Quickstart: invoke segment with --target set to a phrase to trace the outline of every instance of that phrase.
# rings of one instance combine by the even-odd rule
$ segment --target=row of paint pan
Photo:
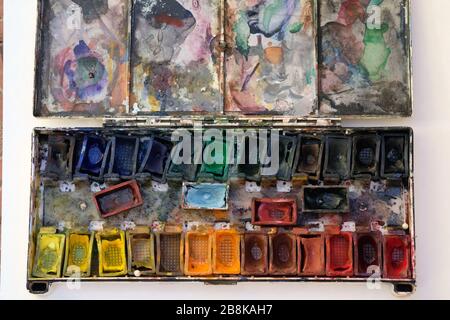
[[[218,163],[208,164],[197,159],[202,152],[194,154],[193,149],[190,164],[181,164],[171,161],[171,155],[179,155],[183,153],[181,144],[176,145],[171,141],[170,136],[160,133],[148,136],[114,135],[106,135],[90,133],[64,134],[53,134],[48,136],[47,147],[46,164],[42,172],[44,177],[56,180],[86,179],[114,181],[134,179],[143,180],[149,179],[164,183],[168,180],[201,181],[214,180],[224,182],[233,177],[244,178],[250,181],[258,181],[267,176],[288,182],[293,179],[330,180],[343,180],[351,178],[389,179],[409,177],[409,137],[406,132],[382,132],[347,134],[294,134],[287,132],[279,135],[279,167],[275,174],[266,168],[271,166],[271,144],[266,140],[263,144],[258,134],[242,136],[242,141],[234,143],[233,164],[227,166],[226,157],[229,146],[225,140],[214,148],[220,155],[214,155],[214,159],[223,159]],[[259,154],[255,162],[250,160],[250,154]],[[252,149],[254,145],[264,148],[264,152]],[[203,152],[208,145],[212,141],[203,143]],[[257,143],[252,143],[255,138]]]
[[[358,233],[342,232],[290,232],[278,230],[269,232],[257,231],[239,232],[233,229],[217,230],[200,227],[196,230],[183,232],[176,230],[152,233],[148,227],[139,226],[132,230],[124,231],[117,229],[111,229],[95,232],[69,231],[65,233],[57,233],[55,228],[43,227],[38,235],[32,273],[34,278],[86,277],[149,276],[196,276],[201,277],[234,276],[333,277],[368,277],[376,274],[379,278],[404,279],[411,277],[411,245],[410,237],[401,234],[383,235],[377,232]]]

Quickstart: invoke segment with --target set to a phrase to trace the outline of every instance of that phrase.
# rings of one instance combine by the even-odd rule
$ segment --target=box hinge
[[[340,118],[317,118],[316,121],[316,126],[321,127],[319,126],[328,127],[339,127],[343,124],[342,123]]]
[[[254,117],[240,117],[233,120],[234,125],[237,126],[267,127],[293,128],[306,127],[337,127],[341,126],[341,118],[296,118],[280,116],[264,117]]]
[[[121,127],[132,128],[172,128],[170,127],[179,128],[188,128],[196,126],[208,121],[202,118],[202,119],[191,117],[192,118],[178,117],[146,117],[142,116],[140,117],[112,118],[105,118],[103,122],[104,127],[115,128]]]
[[[140,118],[137,117],[133,118],[104,118],[103,121],[103,126],[106,127],[137,127],[146,124],[147,120],[143,118]]]
[[[235,128],[241,127],[288,128],[311,127],[341,127],[341,118],[297,118],[278,116],[258,116],[240,117],[218,116],[214,117],[210,116],[206,117],[202,116],[178,117],[165,116],[163,117],[149,117],[139,116],[141,117],[107,118],[104,119],[104,127],[116,127],[137,128],[141,127],[154,128],[181,128],[212,127]]]

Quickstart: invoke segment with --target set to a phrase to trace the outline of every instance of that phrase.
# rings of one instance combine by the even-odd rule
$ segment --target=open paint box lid
[[[39,11],[36,59],[37,61],[34,115],[41,117],[153,117],[222,115],[226,118],[237,119],[242,116],[280,116],[288,118],[324,118],[410,116],[412,112],[409,1],[377,1],[377,5],[348,0],[342,7],[340,1],[285,0],[285,6],[273,6],[263,2],[251,7],[247,1],[195,1],[107,0],[93,1],[49,0],[39,2]]]

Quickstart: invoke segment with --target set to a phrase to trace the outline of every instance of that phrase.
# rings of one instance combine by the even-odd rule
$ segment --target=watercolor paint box
[[[385,249],[379,249],[381,240],[376,240],[377,256],[382,254],[381,281],[405,284],[413,284],[414,260],[412,185],[412,172],[408,170],[408,176],[385,180],[379,174],[371,178],[370,184],[364,179],[354,179],[340,180],[337,185],[317,186],[314,176],[299,185],[293,180],[290,190],[281,190],[276,177],[263,177],[257,190],[248,190],[248,181],[239,176],[230,176],[226,183],[169,181],[165,187],[146,180],[139,181],[129,180],[121,184],[141,197],[141,206],[122,208],[123,212],[114,216],[101,215],[92,199],[124,187],[105,182],[106,189],[102,191],[95,190],[102,180],[73,180],[73,190],[61,190],[60,180],[46,179],[41,186],[44,190],[34,195],[45,208],[43,216],[38,215],[39,207],[33,208],[34,230],[60,225],[70,221],[87,228],[97,221],[103,222],[106,229],[131,222],[149,227],[156,221],[167,222],[174,219],[195,222],[201,225],[223,222],[233,222],[243,235],[235,234],[232,238],[237,242],[221,251],[215,251],[215,236],[211,236],[210,269],[200,274],[191,273],[186,266],[191,260],[183,233],[160,232],[155,234],[154,270],[150,259],[146,268],[129,266],[134,260],[128,241],[122,248],[118,242],[114,250],[125,248],[125,268],[120,269],[107,265],[106,272],[97,271],[105,264],[100,259],[103,248],[97,244],[92,255],[92,275],[115,277],[125,276],[136,277],[146,281],[165,280],[176,281],[186,279],[211,282],[218,281],[247,281],[265,276],[272,281],[295,280],[324,280],[343,279],[354,281],[366,278],[369,258],[364,261],[374,247],[366,248],[372,243],[358,233],[359,228],[373,231],[384,230],[386,236],[405,237],[409,239],[403,247],[403,261],[398,249],[387,255]],[[124,133],[122,129],[106,128],[100,129],[37,129],[34,136],[36,176],[33,181],[38,182],[41,172],[45,172],[45,159],[41,150],[47,146],[48,138],[53,135],[74,137],[79,141],[85,141],[84,137],[96,137],[97,141],[107,141],[106,137]],[[295,128],[283,128],[289,133],[308,134],[324,142],[328,136],[336,137],[336,131],[344,130],[351,141],[356,137],[375,135],[381,137],[409,137],[407,150],[412,150],[412,131],[407,128]],[[286,206],[292,214],[285,219],[269,219],[264,227],[277,230],[286,238],[279,241],[271,235],[261,234],[253,244],[246,232],[248,221],[256,228],[259,218],[251,222],[260,204],[275,204],[285,198]],[[322,247],[325,238],[316,237],[317,231],[330,223],[331,217],[338,229],[347,229],[342,234],[352,236],[352,240],[344,241],[330,237]],[[126,128],[127,136],[137,137],[141,142],[158,135],[159,129]],[[30,284],[48,284],[62,278],[51,275],[46,282],[30,273]],[[296,235],[292,231],[297,227],[308,228],[308,235]],[[185,196],[189,187],[200,187],[200,194]],[[333,208],[316,206],[327,201],[340,204]],[[214,192],[203,192],[202,187],[214,186]],[[73,156],[75,160],[84,151],[75,149]],[[412,168],[412,154],[408,153],[408,168]],[[211,199],[215,204],[220,197],[220,205],[207,206]],[[340,241],[346,243],[349,251],[342,249]],[[224,196],[214,198],[216,191]],[[408,262],[405,268],[400,261]],[[381,151],[377,160],[382,161]],[[383,240],[390,249],[389,241]],[[218,253],[222,260],[213,254]],[[126,240],[131,239],[128,232]],[[255,211],[249,210],[254,205]],[[289,254],[284,253],[289,247]]]
[[[120,233],[103,246],[105,235],[97,234],[91,261],[91,275],[83,274],[83,279],[94,276],[118,278],[127,275],[145,281],[165,280],[170,281],[196,280],[208,282],[223,281],[229,283],[254,280],[287,281],[330,281],[335,279],[353,281],[361,281],[369,276],[368,267],[380,266],[380,281],[405,284],[414,284],[414,249],[412,171],[408,170],[408,177],[384,179],[379,173],[369,179],[349,178],[330,185],[321,185],[323,180],[312,177],[299,184],[294,177],[288,189],[284,181],[276,179],[276,175],[263,177],[260,183],[249,189],[250,182],[238,175],[231,174],[226,183],[204,182],[190,182],[170,179],[165,185],[149,180],[129,180],[115,185],[105,179],[73,180],[69,189],[61,189],[62,180],[44,179],[33,196],[36,207],[32,206],[33,231],[48,227],[66,226],[70,233],[72,223],[87,229],[100,222],[106,230],[120,226],[127,229],[125,240],[121,240]],[[36,158],[34,183],[40,181],[40,173],[45,171],[45,159],[41,150],[47,146],[48,138],[53,135],[75,137],[79,141],[84,141],[84,137],[95,137],[99,142],[125,130],[110,127],[101,129],[36,129],[34,139]],[[155,221],[160,226],[179,220],[206,226],[217,223],[232,223],[236,232],[217,232],[209,236],[210,247],[207,251],[208,259],[201,267],[198,259],[201,246],[191,242],[190,236],[180,231],[154,230]],[[290,133],[307,134],[325,142],[328,136],[335,137],[337,131],[344,130],[351,142],[355,137],[368,136],[409,137],[408,150],[412,150],[412,131],[407,128],[292,128],[282,129]],[[159,134],[159,129],[139,128],[126,128],[127,135],[144,141]],[[107,257],[103,252],[110,249],[125,254],[125,265],[113,265],[116,261],[104,262]],[[44,278],[37,277],[30,271],[30,285],[38,284],[36,288],[64,278],[54,275]],[[125,189],[126,196],[116,196],[129,201],[101,201],[105,197]],[[408,238],[400,254],[395,242],[387,237]],[[152,233],[139,231],[139,227],[151,228],[155,233],[154,250],[152,255]],[[323,235],[323,230],[330,227],[337,229],[334,233]],[[295,228],[306,228],[306,234],[296,235]],[[73,158],[80,157],[83,151],[75,148]],[[372,237],[379,231],[383,231],[385,238]],[[412,168],[412,154],[408,154],[408,168]],[[130,222],[140,226],[135,230],[129,229]],[[248,231],[263,227],[263,232]],[[37,247],[32,241],[30,251]],[[378,259],[371,263],[374,253]],[[36,260],[34,253],[29,263]],[[381,151],[377,160],[382,162]],[[140,259],[134,257],[139,250]],[[171,127],[164,134],[175,129]]]
[[[35,128],[33,138],[27,288],[34,293],[45,293],[53,282],[66,281],[71,257],[79,257],[91,247],[91,256],[82,265],[81,281],[101,281],[100,276],[112,281],[199,281],[207,283],[335,281],[365,283],[373,267],[379,267],[379,281],[393,284],[395,293],[412,293],[416,287],[413,129],[401,127],[346,127],[345,120],[411,116],[412,112],[409,0],[385,0],[369,7],[367,1],[329,0],[300,0],[291,5],[272,6],[276,1],[266,1],[255,7],[249,1],[233,0],[222,1],[122,0],[97,1],[39,0],[37,34],[34,115],[43,118],[95,118],[104,125],[92,128]],[[219,158],[230,151],[234,164],[204,163],[202,151],[212,144],[211,136],[219,137],[224,147],[210,154]],[[209,238],[191,239],[190,233],[215,226]],[[177,137],[200,135],[189,142],[191,148],[185,150]],[[176,164],[174,153],[195,160],[187,164]],[[241,133],[232,141],[225,140],[230,130]],[[103,206],[101,199],[116,192],[120,193]],[[288,200],[275,211],[270,207],[282,198]],[[275,155],[280,159],[278,167],[271,171]],[[186,225],[198,225],[197,229],[187,231]],[[278,150],[271,143],[278,137]],[[176,221],[181,227],[169,227]],[[380,13],[380,20],[370,15]]]

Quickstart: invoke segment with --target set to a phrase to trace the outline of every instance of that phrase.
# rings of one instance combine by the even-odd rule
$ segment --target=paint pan
[[[75,137],[73,137],[62,135],[48,135],[48,154],[46,166],[43,173],[42,173],[44,177],[54,180],[63,180],[72,178],[73,162],[72,164],[75,145]]]
[[[278,234],[269,236],[270,259],[269,266],[269,273],[273,275],[297,275],[297,246],[296,248],[297,241],[295,235],[288,233],[280,233]]]
[[[99,261],[99,277],[112,277],[127,275],[127,263],[125,251],[126,244],[124,231],[117,229],[111,229],[97,232],[95,236],[96,238]]]
[[[140,191],[139,186],[136,181],[132,180],[114,186],[94,194],[94,202],[99,213],[104,218],[106,218],[126,212],[143,204],[143,200]]]
[[[156,273],[155,252],[155,246],[154,235],[150,231],[149,227],[143,226],[138,226],[133,229],[126,232],[128,260],[128,274],[136,276],[144,275],[150,275]]]
[[[200,165],[202,154],[200,151],[197,155],[195,152],[195,146],[194,139],[191,139],[190,163],[182,163],[183,155],[187,151],[183,149],[183,144],[181,143],[175,146],[167,174],[167,179],[175,181],[183,181],[196,182],[197,178],[201,165]]]
[[[42,227],[37,235],[35,256],[32,273],[33,277],[40,278],[57,278],[61,277],[62,260],[63,260],[65,240],[65,234],[56,234],[56,228],[50,227]]]
[[[286,199],[254,198],[252,201],[252,224],[256,225],[275,226],[291,226],[297,224],[297,204],[296,199]]]
[[[326,275],[332,277],[345,277],[353,275],[353,238],[351,233],[343,232],[337,234],[327,234],[326,239]]]
[[[241,270],[240,253],[240,242],[241,238],[239,233],[235,230],[216,230],[214,234],[213,247],[213,270],[214,274],[235,275],[239,275]]]
[[[353,137],[353,145],[352,168],[352,176],[356,178],[370,178],[378,176],[380,154],[381,140],[378,135],[358,135]]]
[[[212,262],[212,249],[213,237],[212,232],[208,231],[202,232],[195,231],[191,231],[186,233],[185,238],[185,271],[184,269],[186,275],[211,275],[213,271]]]
[[[381,274],[382,262],[382,245],[381,241],[380,234],[376,233],[358,233],[354,235],[354,255],[355,275],[359,276],[368,277],[376,273]]]
[[[409,137],[405,134],[382,134],[381,163],[381,174],[382,178],[387,178],[391,179],[408,177],[409,159],[408,154],[409,150],[408,145]]]
[[[223,184],[201,183],[197,184],[187,183],[183,183],[182,194],[182,209],[209,210],[228,210],[228,199],[229,187],[227,184]]]
[[[395,279],[405,279],[411,277],[410,262],[410,245],[411,241],[409,236],[386,235],[388,236],[384,236],[383,244],[384,260],[384,278]]]
[[[84,137],[82,146],[75,174],[77,178],[85,179],[89,178],[91,179],[98,180],[102,179],[106,167],[109,162],[109,156],[111,145],[107,140],[99,136],[88,135]]]
[[[264,233],[254,232],[247,232],[242,236],[241,249],[241,274],[246,275],[267,275],[269,270],[268,259],[269,261],[269,244],[268,235]]]
[[[157,255],[157,266],[156,273],[159,275],[168,276],[172,276],[183,275],[184,263],[184,237],[182,233],[174,232],[162,232],[156,233]]]
[[[297,139],[298,143],[295,157],[293,174],[294,178],[318,180],[320,177],[322,162],[323,152],[324,146],[322,138],[318,136],[306,135],[299,135]]]
[[[336,181],[348,179],[350,175],[351,165],[352,139],[346,136],[335,136],[331,135],[326,137],[325,142],[325,154],[323,171],[323,175],[324,179]]]
[[[258,144],[259,144],[258,136],[256,132],[252,134],[247,134],[241,137],[238,144],[236,145],[237,159],[237,163],[235,167],[236,168],[237,176],[245,179],[248,181],[260,182],[261,178],[261,163]]]
[[[218,181],[223,182],[228,180],[229,170],[228,157],[229,147],[225,141],[212,141],[207,143],[206,142],[203,152],[203,162],[199,174],[199,179],[205,179],[214,180]]]
[[[297,145],[297,137],[295,136],[279,135],[279,169],[276,175],[278,180],[287,181],[291,181],[292,177],[292,170],[295,158],[296,151]]]
[[[301,235],[297,238],[298,260],[298,274],[302,276],[324,276],[326,267],[325,264],[325,238],[323,234],[307,234],[305,235]]]
[[[149,149],[141,167],[138,172],[138,178],[143,179],[151,179],[158,182],[165,183],[167,173],[170,163],[172,144],[169,140],[159,137],[153,137],[152,143]]]
[[[111,154],[108,174],[105,174],[105,178],[117,181],[121,179],[125,180],[130,179],[134,177],[136,173],[136,169],[137,159],[139,148],[139,139],[135,137],[127,136],[115,136],[111,138]]]
[[[348,195],[349,191],[347,187],[333,186],[325,186],[321,187],[310,186],[302,188],[302,192],[303,208],[302,212],[307,213],[344,213],[349,211],[349,197]]]
[[[167,179],[170,181],[183,181],[184,167],[184,165],[183,164],[179,164],[172,161],[171,160],[167,174]],[[176,153],[179,148],[176,148],[175,151]]]
[[[271,133],[270,139],[264,139],[259,141],[260,143],[259,148],[267,147],[267,149],[263,163],[262,168],[262,176],[270,178],[276,177],[275,178],[282,181],[290,181],[292,177],[292,168],[294,163],[297,144],[297,138],[298,137],[275,133]],[[276,156],[272,153],[276,151],[272,149],[272,144],[271,140],[275,140],[278,139],[278,164],[275,164]]]
[[[91,269],[93,246],[95,237],[93,232],[81,230],[72,230],[67,233],[64,266],[64,276],[69,277],[90,277],[91,273]]]

